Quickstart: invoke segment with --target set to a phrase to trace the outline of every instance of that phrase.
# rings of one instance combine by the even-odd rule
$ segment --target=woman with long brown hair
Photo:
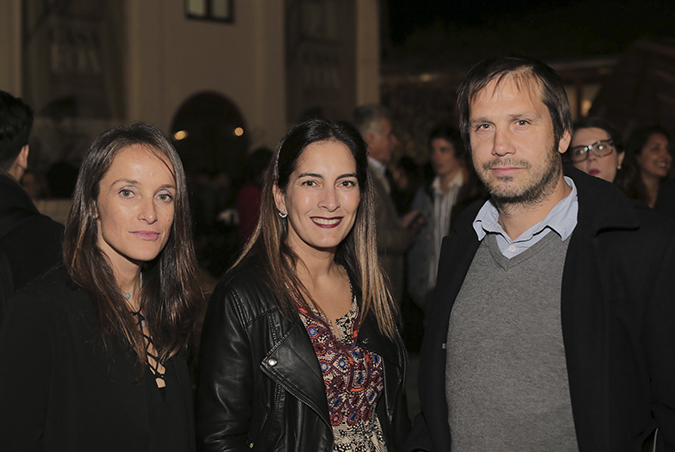
[[[628,169],[632,170],[633,177],[627,182],[624,191],[628,197],[642,201],[650,207],[654,207],[658,198],[661,185],[669,177],[673,158],[670,142],[670,136],[667,130],[659,126],[637,128],[632,132],[626,144],[626,161]]]
[[[5,450],[78,451],[194,451],[191,386],[185,354],[193,329],[194,319],[202,298],[196,279],[196,261],[192,243],[185,178],[179,155],[159,129],[148,124],[138,123],[109,130],[95,140],[82,163],[66,227],[63,248],[64,266],[47,274],[13,298],[0,333],[0,443]]]
[[[368,174],[367,147],[358,131],[348,124],[315,119],[304,122],[290,130],[282,140],[268,170],[262,194],[260,220],[240,259],[219,283],[209,303],[201,343],[197,402],[198,440],[202,450],[349,451],[395,451],[408,431],[404,384],[407,357],[396,327],[396,308],[378,262],[371,182]]]

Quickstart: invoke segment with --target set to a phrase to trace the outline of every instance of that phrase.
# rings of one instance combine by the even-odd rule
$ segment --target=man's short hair
[[[498,85],[505,79],[513,77],[520,86],[524,85],[531,80],[535,80],[540,88],[542,101],[547,107],[553,124],[555,143],[559,142],[565,131],[572,132],[572,117],[566,92],[562,81],[557,73],[547,65],[535,59],[518,55],[511,55],[492,58],[482,61],[472,68],[458,89],[458,96],[457,103],[459,114],[460,131],[466,144],[470,148],[469,132],[470,124],[470,105],[475,99],[479,92],[487,86],[492,80],[496,80]]]
[[[381,133],[382,131],[381,119],[385,118],[391,121],[391,115],[387,108],[378,104],[367,104],[356,107],[352,114],[350,123],[365,137],[367,133]]]
[[[33,110],[21,100],[4,91],[0,91],[0,169],[7,171],[15,161],[23,146],[27,145],[33,122]]]
[[[443,139],[453,145],[455,157],[461,157],[464,152],[464,144],[460,133],[458,129],[448,122],[443,122],[436,125],[430,132],[428,142],[429,150],[431,146],[433,139]]]

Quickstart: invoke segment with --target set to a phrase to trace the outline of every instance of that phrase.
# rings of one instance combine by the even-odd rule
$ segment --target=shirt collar
[[[371,165],[380,175],[384,176],[386,172],[386,168],[385,165],[369,156],[368,160]]]
[[[461,186],[463,183],[463,172],[461,169],[453,178],[450,183],[450,189]],[[443,194],[441,186],[441,180],[440,176],[436,176],[433,181],[431,187],[434,192],[438,194]]]
[[[564,180],[571,187],[571,191],[569,195],[557,203],[544,219],[531,227],[513,241],[499,223],[499,212],[492,202],[487,201],[479,211],[473,223],[474,229],[480,242],[488,233],[493,233],[500,234],[510,242],[516,242],[527,241],[547,227],[554,231],[565,241],[572,233],[577,223],[578,205],[577,190],[575,185],[571,178],[565,176]]]

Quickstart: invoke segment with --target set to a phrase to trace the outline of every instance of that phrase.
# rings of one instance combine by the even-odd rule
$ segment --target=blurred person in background
[[[372,188],[366,153],[367,146],[358,131],[348,124],[313,119],[293,127],[281,141],[266,175],[259,219],[256,230],[232,269],[221,279],[210,300],[202,333],[197,390],[197,433],[200,451],[240,450],[311,451],[397,451],[409,429],[404,388],[407,360],[406,352],[396,326],[397,310],[377,258]]]
[[[29,152],[28,141],[33,122],[33,110],[21,100],[4,91],[0,91],[0,194],[0,272],[0,319],[8,300],[15,291],[21,288],[60,261],[61,245],[63,226],[44,215],[40,214],[29,195],[19,183],[27,168]]]
[[[411,204],[417,190],[424,180],[422,173],[424,169],[417,164],[410,156],[404,155],[399,160],[392,171],[387,173],[391,188],[391,196],[400,217],[411,210]]]
[[[458,213],[454,211],[468,178],[467,167],[464,155],[464,147],[459,130],[447,123],[440,123],[431,130],[428,143],[430,161],[434,176],[430,183],[418,189],[411,205],[412,209],[421,210],[427,222],[416,236],[414,242],[407,255],[407,289],[414,302],[426,312],[429,305],[436,282],[438,260],[440,253],[442,239],[449,233],[451,221]]]
[[[41,173],[33,170],[27,169],[24,173],[20,181],[22,187],[28,194],[33,202],[35,203],[49,196],[49,192],[46,177]]]
[[[400,306],[403,299],[405,280],[405,254],[412,243],[415,235],[424,222],[424,218],[421,212],[417,210],[411,211],[400,217],[391,196],[392,188],[386,176],[387,165],[391,162],[393,152],[398,144],[398,140],[394,133],[390,112],[384,107],[377,104],[370,104],[357,107],[353,112],[351,122],[360,132],[368,146],[368,155],[369,169],[373,183],[375,202],[375,216],[377,228],[377,248],[381,264],[392,285],[392,293],[395,301]]]
[[[239,222],[239,237],[242,248],[253,233],[258,222],[260,207],[261,189],[266,169],[273,154],[272,150],[266,147],[259,147],[252,152],[247,158],[245,167],[246,177],[244,184],[239,190],[236,196],[236,205]]]
[[[595,176],[610,182],[614,182],[620,172],[625,155],[622,147],[620,135],[607,119],[599,117],[587,117],[575,122],[571,144],[566,154],[572,165],[588,174]]]
[[[195,451],[192,390],[186,355],[202,296],[198,285],[185,178],[179,155],[159,129],[148,124],[138,123],[106,131],[94,141],[83,161],[65,231],[63,250],[64,264],[14,295],[0,330],[0,442],[3,450],[20,451],[104,452]]]
[[[628,169],[633,171],[634,175],[627,184],[625,192],[629,197],[643,202],[650,207],[654,207],[657,201],[661,184],[669,177],[672,161],[672,149],[670,143],[670,135],[665,129],[659,126],[638,128],[631,134],[626,144],[626,155],[625,164]]]

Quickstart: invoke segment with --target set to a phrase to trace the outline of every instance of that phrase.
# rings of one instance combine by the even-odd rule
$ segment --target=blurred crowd
[[[173,143],[157,128],[144,122],[114,128],[98,136],[78,168],[60,161],[43,173],[28,167],[32,109],[8,93],[0,92],[0,315],[0,358],[11,365],[0,373],[0,440],[15,445],[29,440],[65,451],[76,440],[91,446],[104,437],[121,450],[147,450],[127,446],[146,433],[158,450],[193,450],[197,441],[207,450],[274,445],[274,450],[384,451],[399,448],[410,430],[404,388],[408,354],[421,352],[435,394],[427,393],[406,450],[429,450],[448,441],[450,428],[468,432],[458,443],[484,434],[471,420],[487,413],[493,400],[465,380],[491,387],[498,378],[472,369],[483,365],[518,386],[530,367],[538,370],[538,343],[557,371],[538,379],[556,390],[551,409],[563,421],[553,428],[570,444],[576,444],[571,409],[582,410],[577,386],[558,365],[567,358],[571,374],[594,378],[590,370],[571,360],[587,351],[569,343],[572,334],[595,334],[597,327],[584,324],[586,304],[561,314],[558,301],[568,295],[563,279],[588,277],[588,268],[567,269],[570,261],[597,252],[614,285],[587,284],[598,299],[634,296],[643,276],[626,281],[624,264],[636,253],[654,271],[643,278],[657,294],[652,310],[639,311],[655,328],[643,335],[672,334],[657,313],[671,312],[667,278],[658,275],[660,254],[650,231],[671,231],[675,212],[675,184],[671,132],[658,125],[618,132],[604,117],[585,117],[573,124],[564,90],[554,71],[536,60],[507,57],[480,63],[460,90],[461,123],[441,120],[425,131],[424,156],[394,152],[409,127],[381,104],[359,105],[344,122],[313,118],[291,128],[274,149],[256,147],[238,170],[186,172]],[[609,366],[625,366],[625,385],[637,394],[652,377],[655,394],[672,365],[640,361],[664,344],[635,333],[629,319],[625,342],[612,334]],[[496,350],[509,350],[511,343],[490,337],[496,325],[498,337],[527,342],[525,366],[480,361]],[[635,432],[635,443],[657,445],[660,425]],[[502,322],[512,312],[514,321],[532,320],[523,331]],[[514,404],[525,414],[533,409],[519,391]],[[565,314],[583,324],[573,333],[565,332]],[[544,324],[528,303],[541,295]],[[606,326],[605,311],[598,308],[589,318]],[[493,290],[503,274],[514,290]],[[489,441],[519,436],[488,430]],[[616,244],[625,238],[628,252],[616,259]],[[591,230],[598,249],[577,238]],[[525,273],[509,272],[527,258],[532,260]],[[448,413],[448,407],[469,412],[469,421]],[[607,218],[589,203],[603,204],[611,204]],[[82,425],[114,425],[103,434]],[[510,417],[497,412],[490,417],[509,425]],[[557,114],[551,104],[549,90],[559,97]],[[500,77],[484,68],[492,64],[504,71]],[[640,401],[620,399],[627,406],[648,406]],[[192,409],[193,392],[196,396],[196,432]],[[450,306],[463,304],[451,320]],[[119,423],[129,434],[115,436]],[[432,324],[431,339],[421,340]],[[130,409],[142,419],[125,417]],[[646,246],[658,251],[640,254]]]

